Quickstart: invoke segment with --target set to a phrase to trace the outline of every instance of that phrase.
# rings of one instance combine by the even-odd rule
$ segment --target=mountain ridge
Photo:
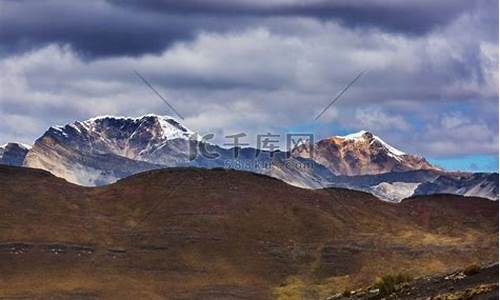
[[[373,194],[384,200],[397,202],[416,193],[424,194],[444,192],[498,199],[498,183],[494,183],[491,178],[477,176],[485,181],[470,180],[470,175],[463,175],[445,172],[427,162],[423,157],[404,153],[366,130],[345,136],[334,136],[317,142],[313,147],[312,155],[305,150],[306,144],[299,145],[289,152],[271,152],[248,147],[239,149],[240,156],[235,160],[234,154],[235,148],[226,148],[201,140],[197,134],[186,127],[178,120],[169,116],[148,115],[132,117],[99,116],[83,121],[76,121],[67,125],[51,126],[28,151],[14,151],[16,159],[11,164],[44,169],[55,175],[85,186],[105,185],[134,174],[154,169],[175,167],[230,168],[250,171],[274,177],[296,186],[315,189],[333,186],[365,191]],[[409,181],[413,176],[409,173],[418,170],[427,170],[433,174],[415,181]],[[210,159],[197,152],[193,154],[191,150],[205,148],[219,157]],[[367,187],[357,176],[374,176],[376,184]],[[386,174],[393,174],[400,179],[383,182],[375,178],[387,178]],[[350,176],[349,180],[344,180],[344,176]],[[9,156],[1,155],[2,159]],[[441,177],[438,182],[433,182]]]
[[[363,130],[356,133],[344,136],[333,136],[327,139],[321,140],[314,144],[312,159],[325,166],[336,175],[373,175],[395,171],[408,171],[418,169],[423,169],[440,170],[426,161],[424,157],[405,153],[384,142],[381,138],[367,131]],[[305,144],[292,150],[292,153],[299,156],[309,155],[305,149]]]

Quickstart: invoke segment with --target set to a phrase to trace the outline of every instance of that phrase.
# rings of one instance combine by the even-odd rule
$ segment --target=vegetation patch
[[[400,290],[403,285],[412,279],[412,277],[405,273],[400,273],[396,274],[392,274],[386,275],[376,280],[373,288],[378,289],[380,295],[388,295]]]
[[[467,276],[469,276],[474,275],[480,272],[481,268],[479,265],[474,264],[469,266],[462,272]]]

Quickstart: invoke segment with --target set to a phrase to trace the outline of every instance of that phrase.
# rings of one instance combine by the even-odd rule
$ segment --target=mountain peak
[[[357,132],[343,136],[332,136],[331,138],[319,141],[315,144],[312,155],[298,148],[292,151],[294,156],[310,157],[316,162],[326,167],[335,175],[370,175],[398,171],[402,171],[426,169],[437,169],[426,161],[424,158],[406,153],[393,147],[374,134],[366,130],[362,130]]]
[[[31,148],[31,146],[22,143],[14,142],[10,142],[1,146],[0,147],[0,164],[11,165],[21,165],[27,153]]]
[[[130,117],[106,115],[93,117],[83,121],[76,121],[70,124],[54,126],[50,127],[47,133],[60,137],[65,138],[77,136],[86,136],[90,134],[95,135],[103,135],[113,139],[118,137],[128,139],[138,135],[159,141],[178,139],[178,138],[187,139],[194,133],[183,125],[180,121],[173,117],[164,115],[147,114],[137,117]],[[111,133],[111,137],[107,135]]]
[[[82,123],[91,127],[96,124],[102,124],[106,123],[107,126],[115,124],[119,126],[123,124],[131,124],[138,125],[138,128],[159,128],[161,132],[158,137],[166,140],[180,138],[187,138],[193,134],[193,132],[187,128],[179,121],[174,117],[163,115],[148,114],[138,117],[126,117],[104,116],[95,117],[85,121]]]
[[[373,134],[371,132],[364,130],[360,130],[360,131],[343,136],[336,136],[337,138],[350,139],[354,139],[354,140],[362,138],[369,138],[373,137]]]
[[[55,145],[62,148],[80,153],[86,153],[90,155],[113,155],[117,157],[144,162],[156,163],[160,154],[166,152],[170,149],[173,154],[188,147],[186,145],[194,133],[172,117],[148,114],[137,117],[101,116],[91,118],[84,121],[77,121],[61,126],[53,126],[41,137],[35,143],[35,149],[38,155],[33,154],[27,158],[27,164],[38,167],[44,162],[36,161],[35,156],[41,157],[45,160],[49,160],[48,156],[56,154],[43,152]],[[165,160],[171,156],[165,155]],[[88,177],[83,179],[88,181]]]
[[[383,140],[379,137],[368,131],[364,130],[363,130],[358,131],[358,132],[343,136],[337,136],[337,138],[340,138],[346,140],[350,140],[357,141],[366,140],[370,142],[370,144],[374,143],[375,140],[377,142],[387,149],[391,156],[395,156],[398,157],[404,155],[406,155],[406,153],[390,145]]]
[[[107,119],[118,120],[128,120],[137,121],[148,118],[167,120],[174,120],[179,123],[180,123],[177,119],[171,116],[167,115],[159,115],[151,113],[150,113],[136,117],[125,116],[105,115],[96,116],[88,119],[82,122],[94,122]]]
[[[0,146],[1,149],[6,149],[12,147],[17,147],[24,150],[28,150],[31,149],[32,146],[30,145],[18,142],[9,142],[5,144]]]

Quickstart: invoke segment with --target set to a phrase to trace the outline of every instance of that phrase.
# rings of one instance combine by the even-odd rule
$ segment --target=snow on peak
[[[386,148],[391,156],[396,156],[395,158],[399,156],[405,155],[406,153],[388,144],[379,137],[365,130],[362,130],[348,135],[342,136],[338,136],[338,138],[357,141],[365,139],[369,139],[367,140],[374,139],[370,142],[372,142],[376,140]]]
[[[366,133],[370,133],[369,132],[365,130],[360,130],[362,131],[358,131],[358,132],[343,136],[338,136],[339,138],[348,139],[356,140],[362,138]]]
[[[406,154],[406,153],[388,144],[381,139],[377,136],[375,136],[373,137],[377,140],[385,147],[389,150],[389,152],[397,156],[407,155]]]
[[[146,114],[142,116],[136,117],[129,117],[106,115],[94,117],[80,123],[81,124],[88,129],[92,128],[100,121],[108,119],[127,122],[140,123],[151,119],[155,120],[161,129],[161,138],[167,140],[181,138],[188,138],[195,133],[185,127],[182,123],[175,118],[167,115]]]
[[[179,121],[173,117],[166,115],[147,114],[137,117],[124,116],[106,115],[102,115],[90,118],[82,122],[85,123],[93,123],[97,121],[108,119],[116,120],[133,121],[139,121],[146,118],[152,118],[168,120],[173,120],[179,123]]]
[[[26,144],[17,142],[16,144],[20,147],[26,150],[29,150],[33,147],[30,145]]]
[[[27,150],[29,150],[33,147],[30,145],[18,142],[9,142],[1,146],[0,147],[0,148],[4,149],[10,145],[16,145],[22,149]]]
[[[178,121],[175,118],[163,116],[155,116],[160,125],[162,129],[163,135],[164,138],[169,139],[176,138],[189,137],[195,133],[188,129],[184,126]]]

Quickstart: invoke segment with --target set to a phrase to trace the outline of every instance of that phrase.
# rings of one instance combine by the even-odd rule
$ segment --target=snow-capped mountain
[[[291,153],[262,151],[252,148],[240,148],[238,160],[234,160],[234,150],[204,143],[197,138],[195,133],[174,118],[166,116],[147,115],[136,118],[107,116],[98,117],[61,126],[50,127],[34,144],[32,148],[13,143],[0,148],[0,163],[44,169],[73,183],[89,186],[105,185],[137,173],[157,168],[174,167],[233,168],[268,175],[299,187],[308,188],[342,187],[369,192],[387,201],[397,201],[414,195],[438,193],[449,193],[498,199],[498,174],[481,176],[470,173],[453,174],[442,171],[431,165],[422,157],[404,153],[386,143],[380,138],[366,131],[344,136],[334,136],[315,144],[312,158],[302,149],[305,145],[298,146]],[[199,154],[193,156],[189,149],[200,149],[200,146],[219,156],[213,160]]]
[[[0,147],[0,164],[18,166],[22,164],[24,160],[26,155],[31,147],[31,146],[20,143],[12,142],[4,145]]]
[[[305,145],[301,145],[292,150],[293,156],[309,157],[318,163],[327,167],[334,175],[371,175],[395,171],[399,172],[404,171],[425,169],[438,170],[423,158],[415,155],[407,154],[391,146],[378,137],[369,132],[363,130],[356,133],[344,136],[334,136],[328,139],[322,140],[316,143],[313,148],[313,156],[309,154]]]
[[[82,122],[77,121],[69,125],[51,127],[45,136],[50,136],[65,144],[69,144],[80,151],[91,151],[99,153],[114,154],[131,159],[148,161],[150,155],[162,147],[170,141],[178,139],[187,140],[193,133],[176,120],[167,116],[147,115],[137,118],[105,116],[93,118]]]
[[[198,139],[194,132],[188,129],[175,119],[167,116],[146,115],[136,118],[106,116],[93,118],[82,122],[77,121],[68,125],[51,127],[36,142],[24,161],[23,166],[44,169],[73,183],[90,186],[107,184],[136,173],[156,168],[189,166],[210,168],[221,167],[233,167],[239,169],[273,176],[302,187],[321,187],[318,181],[322,182],[321,174],[330,174],[327,170],[319,171],[325,167],[312,162],[311,171],[292,167],[292,163],[298,166],[300,158],[291,158],[288,164],[282,163],[286,158],[284,153],[279,153],[272,157],[264,152],[256,159],[258,151],[253,148],[240,149],[238,160],[248,162],[252,161],[256,163],[227,164],[233,157],[233,149],[227,149],[211,144],[205,144]],[[202,156],[190,157],[189,149],[200,149],[200,146],[220,156],[215,159],[208,159]]]
[[[111,183],[121,178],[143,171],[157,168],[183,165],[180,161],[187,161],[187,147],[188,139],[193,133],[173,118],[165,116],[147,115],[137,118],[105,116],[93,118],[82,122],[77,121],[68,125],[50,127],[35,143],[33,147],[24,160],[24,166],[44,169],[73,183],[92,186]]]

